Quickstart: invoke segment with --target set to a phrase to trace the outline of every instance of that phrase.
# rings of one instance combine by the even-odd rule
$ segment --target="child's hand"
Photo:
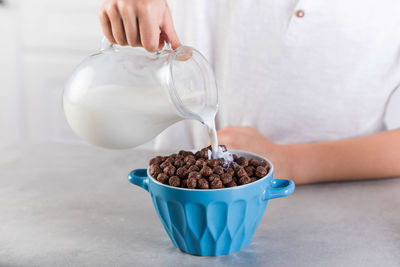
[[[225,145],[230,149],[236,149],[251,152],[262,155],[265,154],[266,151],[275,150],[277,145],[269,140],[259,132],[253,128],[249,127],[239,126],[228,126],[217,132],[218,138],[219,143]]]
[[[171,44],[174,50],[181,45],[175,31],[170,11],[168,6],[165,0],[105,0],[99,11],[99,17],[104,34],[111,43],[122,45],[138,46],[142,46],[150,52],[154,52],[162,48],[165,40]]]
[[[217,132],[219,144],[226,145],[228,149],[235,149],[242,150],[255,153],[265,157],[269,159],[274,164],[276,177],[283,178],[291,178],[289,172],[289,165],[288,160],[289,158],[287,154],[284,146],[277,145],[264,136],[259,132],[253,128],[249,127],[229,126]]]

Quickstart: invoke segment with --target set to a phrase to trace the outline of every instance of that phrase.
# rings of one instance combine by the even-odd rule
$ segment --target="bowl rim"
[[[228,152],[234,153],[237,154],[245,154],[249,156],[251,156],[251,158],[260,158],[268,162],[270,168],[267,174],[263,177],[254,182],[253,182],[243,185],[236,186],[227,188],[213,189],[192,189],[188,188],[176,187],[161,183],[156,179],[149,174],[149,165],[147,168],[146,173],[147,171],[147,176],[155,183],[165,187],[177,190],[181,190],[193,192],[212,192],[224,190],[237,190],[239,189],[248,187],[258,183],[259,182],[264,179],[268,178],[268,176],[272,175],[274,171],[274,167],[271,161],[266,158],[255,153],[241,150],[233,150],[235,149],[229,150],[228,148]]]

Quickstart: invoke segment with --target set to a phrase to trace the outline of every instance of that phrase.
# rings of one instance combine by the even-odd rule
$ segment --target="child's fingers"
[[[138,19],[139,21],[139,26],[141,42],[144,48],[150,52],[155,52],[157,51],[159,46],[159,42],[160,30],[159,25],[157,22],[157,18],[153,16],[153,14],[146,12],[141,12]]]
[[[138,46],[142,46],[140,38],[140,35],[138,27],[137,18],[133,9],[128,7],[122,12],[121,13],[123,20],[125,32],[126,39],[128,44],[131,46],[137,47]]]
[[[111,23],[107,15],[106,11],[102,8],[99,11],[99,17],[101,24],[102,29],[105,36],[110,42],[116,44],[116,41],[113,36],[111,28]]]
[[[174,27],[172,17],[169,8],[167,8],[165,13],[164,16],[163,22],[161,26],[161,30],[167,35],[168,39],[168,41],[171,45],[173,49],[175,49],[182,45],[181,44],[179,40]]]
[[[117,7],[113,5],[107,10],[107,14],[110,20],[111,24],[111,28],[114,39],[116,40],[119,45],[127,45],[127,41],[126,39],[124,27],[122,19],[118,11]]]
[[[161,31],[159,39],[159,45],[158,50],[162,50],[165,45],[165,42],[169,41],[168,40],[168,38],[166,34],[164,33],[166,32]]]

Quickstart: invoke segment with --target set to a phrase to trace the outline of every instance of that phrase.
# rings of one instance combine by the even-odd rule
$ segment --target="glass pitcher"
[[[162,51],[151,53],[142,48],[122,47],[111,44],[104,38],[101,51],[87,58],[74,70],[65,87],[63,98],[63,106],[66,118],[73,131],[79,136],[90,143],[109,148],[130,148],[143,144],[152,139],[169,126],[174,123],[184,119],[196,119],[205,124],[206,118],[216,114],[218,107],[218,98],[216,85],[213,73],[206,59],[196,50],[187,46],[182,46],[173,51],[167,43]]]

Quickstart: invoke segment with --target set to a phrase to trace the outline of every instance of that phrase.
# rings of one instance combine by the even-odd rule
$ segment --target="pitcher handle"
[[[131,171],[128,176],[128,181],[140,187],[141,187],[147,191],[149,191],[148,186],[149,178],[147,174],[147,169],[136,169],[132,171]]]

